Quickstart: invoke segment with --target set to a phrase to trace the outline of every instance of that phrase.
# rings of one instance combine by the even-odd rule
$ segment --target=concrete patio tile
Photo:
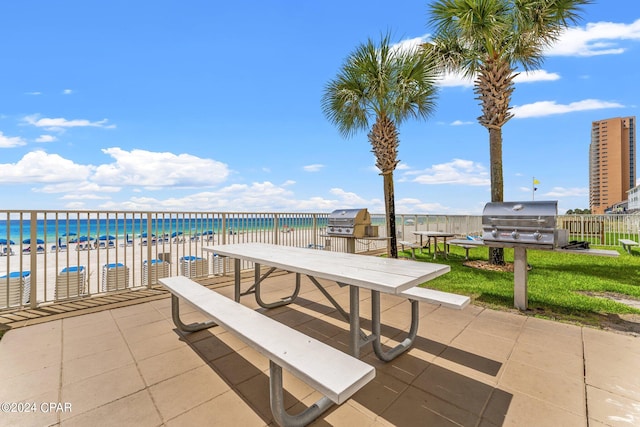
[[[553,404],[518,392],[505,389],[496,389],[491,396],[483,413],[483,420],[488,422],[487,426],[518,427],[558,427],[562,426],[581,427],[587,427],[586,418],[582,416],[560,408]]]
[[[233,391],[228,391],[215,398],[204,403],[164,423],[167,427],[190,426],[201,426],[212,425],[227,426],[258,427],[267,426],[267,423],[248,406],[244,400]]]
[[[70,337],[64,341],[64,347],[62,356],[64,360],[70,360],[93,354],[99,355],[108,350],[115,349],[126,351],[127,346],[125,341],[120,332],[112,332],[99,335],[93,336]]]
[[[536,330],[545,333],[550,333],[556,335],[562,335],[568,337],[581,340],[582,336],[582,328],[580,326],[558,322],[551,320],[533,317],[526,317],[526,321],[522,328],[525,329]]]
[[[583,333],[585,344],[587,346],[592,343],[617,348],[620,352],[634,354],[640,357],[640,337],[627,335],[600,330],[592,328],[585,328]]]
[[[80,339],[113,333],[118,333],[119,331],[118,325],[114,319],[110,317],[104,317],[102,321],[98,322],[92,322],[85,324],[76,324],[72,327],[67,326],[67,319],[62,320],[64,326],[63,333],[63,337],[65,340],[70,339]]]
[[[76,382],[69,384],[63,384],[61,388],[61,402],[71,402],[73,409],[72,413],[65,413],[61,414],[61,419],[70,418],[89,411],[138,392],[145,389],[145,385],[135,365],[131,364]]]
[[[510,360],[519,362],[542,370],[557,375],[563,375],[572,378],[578,378],[584,375],[584,359],[580,356],[551,348],[528,344],[519,342],[516,345],[510,358]]]
[[[226,381],[233,385],[236,385],[264,372],[266,367],[268,370],[268,360],[262,362],[258,368],[241,355],[248,349],[244,349],[240,350],[221,357],[212,361],[211,364],[215,371]]]
[[[447,358],[447,353],[458,350],[464,350],[470,352],[477,356],[481,356],[492,360],[502,362],[507,360],[511,354],[515,345],[515,340],[502,338],[494,334],[490,334],[467,328],[452,340],[449,346],[439,357]]]
[[[553,329],[553,321],[532,318],[528,318],[518,338],[518,343],[521,343],[548,349],[572,354],[579,357],[583,357],[583,352],[582,333],[581,328],[571,325],[558,324],[558,329]]]
[[[138,362],[138,368],[147,386],[153,385],[196,368],[201,367],[206,365],[206,361],[201,358],[193,349],[185,345],[185,346],[142,360]]]
[[[435,357],[428,354],[426,358],[420,357],[426,353],[411,347],[410,349],[390,362],[385,362],[381,360],[372,352],[360,359],[376,368],[376,375],[381,374],[387,375],[400,381],[405,384],[410,384],[430,366],[429,360]]]
[[[135,327],[122,330],[122,334],[127,342],[130,343],[136,342],[152,338],[159,335],[164,334],[174,329],[173,324],[165,319],[163,319],[150,323],[145,323]]]
[[[60,378],[60,365],[55,366],[47,366],[38,370],[34,370],[9,378],[3,379],[0,389],[0,403],[5,402],[25,402],[32,399],[39,394],[58,394]]]
[[[47,367],[59,367],[62,359],[61,345],[62,339],[61,321],[56,321],[32,326],[37,329],[18,329],[4,335],[0,343],[0,378],[10,378],[41,370]]]
[[[515,341],[520,333],[522,328],[527,318],[523,316],[518,316],[508,313],[503,313],[490,310],[484,310],[470,323],[466,330],[469,331],[476,331],[506,339]]]
[[[149,310],[145,310],[135,314],[131,314],[127,316],[117,317],[114,316],[116,322],[118,326],[121,330],[126,330],[132,328],[136,328],[143,327],[147,324],[154,323],[161,320],[166,320],[162,313],[154,309]],[[150,305],[146,305],[147,307],[151,307]],[[127,310],[131,307],[126,307]]]
[[[87,426],[114,427],[130,426],[143,427],[152,427],[161,425],[162,421],[154,404],[147,390],[143,390],[133,394],[119,399],[94,409],[64,420],[60,424],[61,427],[83,427]]]
[[[89,315],[73,316],[62,319],[63,324],[65,329],[72,329],[78,327],[83,327],[87,325],[95,324],[99,324],[108,321],[113,321],[113,317],[110,310],[104,310],[102,311],[98,311]]]
[[[615,427],[622,426],[626,427],[631,426],[640,425],[640,403],[636,400],[632,400],[614,393],[591,386],[587,386],[587,401],[589,409],[589,415],[590,419],[596,420],[605,425]]]
[[[400,395],[409,387],[408,384],[387,373],[380,370],[376,369],[376,377],[356,393],[348,403],[361,407],[374,414],[380,414],[399,398]]]
[[[148,389],[162,417],[163,421],[167,421],[176,417],[228,391],[230,387],[207,365],[191,370],[151,386]]]
[[[111,314],[114,319],[122,319],[131,316],[138,316],[155,311],[156,311],[153,305],[149,304],[136,304],[128,306],[117,308],[111,310]]]
[[[441,427],[467,425],[475,425],[479,419],[476,416],[458,407],[453,406],[430,394],[417,388],[410,386],[381,414],[380,418],[396,426],[411,427],[437,426]]]
[[[589,332],[585,334],[585,378],[587,384],[600,389],[608,391],[617,395],[640,401],[640,354],[634,352],[630,349],[625,349],[629,344],[626,336],[614,334],[610,337],[606,337],[601,334],[596,334]],[[597,340],[602,337],[602,341]]]
[[[581,378],[570,377],[546,371],[515,361],[509,360],[499,382],[499,387],[522,393],[547,402],[565,410],[584,417],[585,413],[585,404],[584,383]]]
[[[126,351],[121,348],[113,348],[99,353],[95,353],[72,359],[67,359],[62,362],[62,384],[69,384],[90,378],[107,372],[124,366],[134,364],[135,361],[130,352]]]
[[[235,352],[233,348],[228,345],[217,336],[209,334],[208,337],[190,343],[191,348],[197,352],[200,358],[201,358],[207,362],[213,361],[219,358]]]
[[[495,387],[477,380],[462,375],[457,372],[432,364],[410,385],[434,397],[427,406],[432,410],[463,425],[474,425],[474,420],[480,418],[483,410]]]
[[[178,335],[175,331],[169,330],[167,332],[139,341],[131,341],[127,343],[134,356],[138,361],[161,354],[165,352],[180,348],[183,344],[180,340]]]

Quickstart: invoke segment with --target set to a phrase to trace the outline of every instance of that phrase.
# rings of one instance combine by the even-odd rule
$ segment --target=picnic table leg
[[[181,321],[179,311],[179,298],[173,294],[171,295],[172,301],[171,300],[172,312],[172,318],[175,325],[178,329],[184,332],[195,332],[209,328],[218,325],[212,321],[201,322],[201,323],[186,324]]]
[[[360,327],[359,304],[359,286],[349,286],[350,290],[350,314],[349,318],[350,326],[350,354],[359,359],[360,341]]]
[[[305,426],[309,424],[321,415],[321,414],[334,404],[328,397],[324,396],[311,406],[305,410],[296,415],[291,415],[287,413],[284,407],[284,398],[282,376],[282,367],[270,360],[270,373],[269,377],[270,387],[270,404],[271,410],[277,424],[281,426],[294,427],[301,426]]]
[[[300,273],[296,273],[296,280],[294,292],[289,296],[282,298],[278,301],[271,303],[267,303],[263,301],[260,295],[260,285],[263,280],[276,269],[275,267],[271,268],[264,276],[260,277],[259,270],[259,266],[260,265],[256,264],[257,267],[255,277],[255,282],[253,286],[255,289],[255,294],[256,302],[262,307],[268,309],[277,307],[289,304],[295,300],[300,290]]]
[[[235,258],[234,261],[234,298],[236,302],[240,302],[241,292],[240,284],[241,280],[240,267],[241,269],[241,262],[240,258]]]
[[[411,304],[411,311],[412,317],[410,329],[407,337],[400,344],[386,352],[382,349],[381,340],[381,327],[380,304],[380,292],[371,290],[372,310],[372,336],[374,337],[373,346],[374,352],[379,359],[386,362],[391,361],[399,355],[409,349],[413,343],[417,335],[419,320],[419,301],[415,300],[409,300]]]

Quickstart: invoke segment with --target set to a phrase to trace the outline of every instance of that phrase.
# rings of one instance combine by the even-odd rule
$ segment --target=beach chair
[[[129,287],[129,267],[128,267],[121,263],[112,263],[103,265],[102,276],[102,291],[106,292],[119,290],[123,290]]]
[[[76,297],[80,297],[86,295],[86,284],[87,282],[85,266],[71,266],[62,269],[56,278],[56,283],[54,299],[57,300]]]
[[[169,263],[164,261],[160,259],[152,259],[149,263],[146,259],[143,264],[143,273],[142,282],[143,286],[148,284],[148,278],[150,272],[151,274],[151,285],[158,284],[158,279],[166,277],[169,277]]]
[[[209,273],[209,265],[208,260],[200,257],[192,256],[184,256],[179,259],[180,267],[180,274],[189,278],[194,277],[198,277],[207,276]]]
[[[1,253],[0,251],[0,256],[10,256],[15,254],[12,248],[10,247],[3,247]]]
[[[0,309],[28,304],[30,299],[30,271],[24,271],[22,272],[13,272],[0,276]]]

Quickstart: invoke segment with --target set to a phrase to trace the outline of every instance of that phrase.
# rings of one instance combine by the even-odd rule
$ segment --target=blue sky
[[[382,33],[390,32],[395,43],[410,43],[429,39],[427,1],[391,2],[378,0],[300,2],[120,1],[107,2],[23,0],[0,2],[0,55],[0,185],[4,209],[168,210],[326,212],[337,208],[364,207],[375,213],[384,213],[382,184],[364,131],[345,140],[323,114],[319,103],[326,83],[335,77],[348,54],[369,38],[379,40]],[[560,213],[573,208],[588,208],[588,151],[591,121],[620,116],[639,116],[640,1],[636,0],[602,0],[586,7],[582,23],[565,34],[536,73],[520,76],[512,101],[515,117],[503,127],[504,200],[531,200],[533,176],[540,181],[535,199],[558,200]],[[399,166],[394,175],[397,213],[479,214],[490,198],[488,132],[475,121],[481,113],[470,83],[449,75],[441,81],[435,114],[428,121],[408,121],[400,126]]]

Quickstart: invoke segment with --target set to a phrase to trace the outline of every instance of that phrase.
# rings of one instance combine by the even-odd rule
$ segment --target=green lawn
[[[634,313],[639,314],[639,310],[609,299],[586,295],[582,292],[622,294],[640,300],[640,251],[636,249],[631,255],[619,249],[620,256],[616,258],[609,257],[559,253],[549,251],[527,250],[528,262],[532,268],[528,274],[528,300],[530,313],[556,319],[574,321],[592,325],[599,324],[602,319],[615,315]],[[513,309],[513,273],[488,271],[463,266],[465,251],[461,248],[452,246],[448,261],[440,256],[434,261],[431,254],[416,252],[416,258],[420,261],[443,263],[451,266],[451,272],[429,282],[426,286],[436,289],[470,296],[475,304],[502,309]],[[488,247],[470,249],[470,260],[487,260]],[[513,263],[513,249],[505,249],[505,260]],[[400,252],[400,256],[410,257],[410,252]]]

